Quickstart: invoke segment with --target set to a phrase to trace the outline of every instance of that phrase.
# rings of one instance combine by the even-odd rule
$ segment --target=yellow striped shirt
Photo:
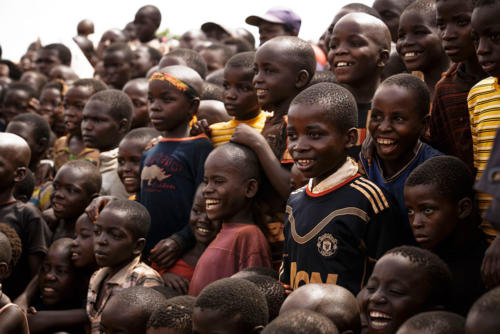
[[[234,132],[236,127],[240,124],[246,124],[257,130],[260,134],[265,124],[266,118],[272,114],[261,110],[259,115],[249,120],[241,121],[234,119],[227,122],[221,122],[210,125],[211,133],[211,140],[215,147],[219,146],[225,143],[229,142]]]
[[[496,133],[497,129],[500,125],[500,88],[498,85],[498,78],[494,77],[490,77],[481,81],[471,88],[468,97],[468,105],[472,135],[474,167],[477,169],[476,182],[480,178],[485,170],[493,148]],[[492,198],[489,194],[479,193],[477,195],[479,209],[482,215],[486,212]],[[481,227],[489,238],[494,238],[498,232],[490,226],[490,224],[483,220]]]

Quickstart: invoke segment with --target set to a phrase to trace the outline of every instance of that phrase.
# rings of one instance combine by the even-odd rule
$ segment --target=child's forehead
[[[125,150],[128,154],[132,151],[134,153],[142,154],[147,144],[144,144],[145,140],[137,137],[131,138],[124,137],[121,141],[120,141],[118,153],[119,156],[125,154]]]
[[[377,44],[382,45],[388,48],[390,47],[390,32],[386,24],[377,18],[373,17],[368,14],[362,13],[349,13],[342,17],[335,25],[332,32],[332,38],[342,35],[348,34],[349,36],[356,35],[362,36],[369,39]]]
[[[405,10],[402,14],[400,18],[400,22],[399,29],[405,29],[411,28],[417,26],[425,26],[429,28],[435,28],[436,24],[434,19],[430,17],[430,15],[418,10]]]

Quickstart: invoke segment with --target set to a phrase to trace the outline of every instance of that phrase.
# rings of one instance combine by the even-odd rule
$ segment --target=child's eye
[[[394,121],[399,122],[401,122],[405,120],[403,117],[399,116],[395,116],[394,119]]]
[[[434,213],[434,209],[430,208],[425,208],[424,210],[424,214],[426,215],[430,215]]]
[[[287,136],[290,141],[292,141],[296,140],[297,136],[296,133],[292,132],[287,132]]]
[[[308,134],[310,138],[311,137],[313,139],[318,139],[322,136],[321,133],[317,132],[312,132]]]
[[[459,19],[457,23],[458,25],[462,27],[467,26],[471,23],[470,20],[471,19]]]
[[[94,235],[97,236],[101,235],[102,231],[97,229],[94,230]]]
[[[490,39],[493,41],[498,41],[500,38],[500,33],[496,32],[494,32],[490,34]]]
[[[414,210],[410,208],[408,208],[407,211],[408,216],[413,216],[414,214]]]

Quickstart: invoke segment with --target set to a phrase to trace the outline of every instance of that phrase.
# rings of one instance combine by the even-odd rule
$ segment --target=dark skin
[[[90,88],[82,86],[78,86],[76,87],[72,87],[67,91],[63,101],[63,118],[66,129],[69,135],[68,146],[71,153],[76,156],[85,148],[81,133],[81,125],[83,110],[92,93]]]
[[[9,123],[6,129],[6,133],[7,132],[13,133],[21,137],[28,143],[31,153],[31,157],[29,165],[30,170],[36,175],[37,170],[41,159],[45,152],[48,138],[41,138],[36,141],[34,133],[35,131],[31,124],[16,121]]]

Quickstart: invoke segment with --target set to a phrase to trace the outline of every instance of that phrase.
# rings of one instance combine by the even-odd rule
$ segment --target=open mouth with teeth
[[[300,158],[302,159],[294,159],[295,163],[295,164],[300,171],[304,172],[310,169],[312,166],[314,162],[314,160],[310,159],[306,159]]]
[[[257,97],[263,97],[267,94],[268,90],[266,89],[256,89],[256,93]]]
[[[417,51],[413,51],[411,52],[406,52],[403,54],[403,58],[406,60],[412,60],[417,57],[422,53]]]
[[[212,199],[206,199],[205,203],[206,209],[206,210],[210,210],[216,207],[220,204],[220,200]]]
[[[353,64],[352,62],[340,61],[336,63],[335,64],[335,68],[343,68],[352,66]]]
[[[388,326],[391,321],[392,321],[392,317],[389,315],[385,313],[373,311],[372,310],[369,314],[370,327],[377,329],[382,329]]]
[[[394,139],[386,138],[377,138],[376,141],[377,150],[379,155],[386,155],[392,153],[397,147],[397,143]]]

